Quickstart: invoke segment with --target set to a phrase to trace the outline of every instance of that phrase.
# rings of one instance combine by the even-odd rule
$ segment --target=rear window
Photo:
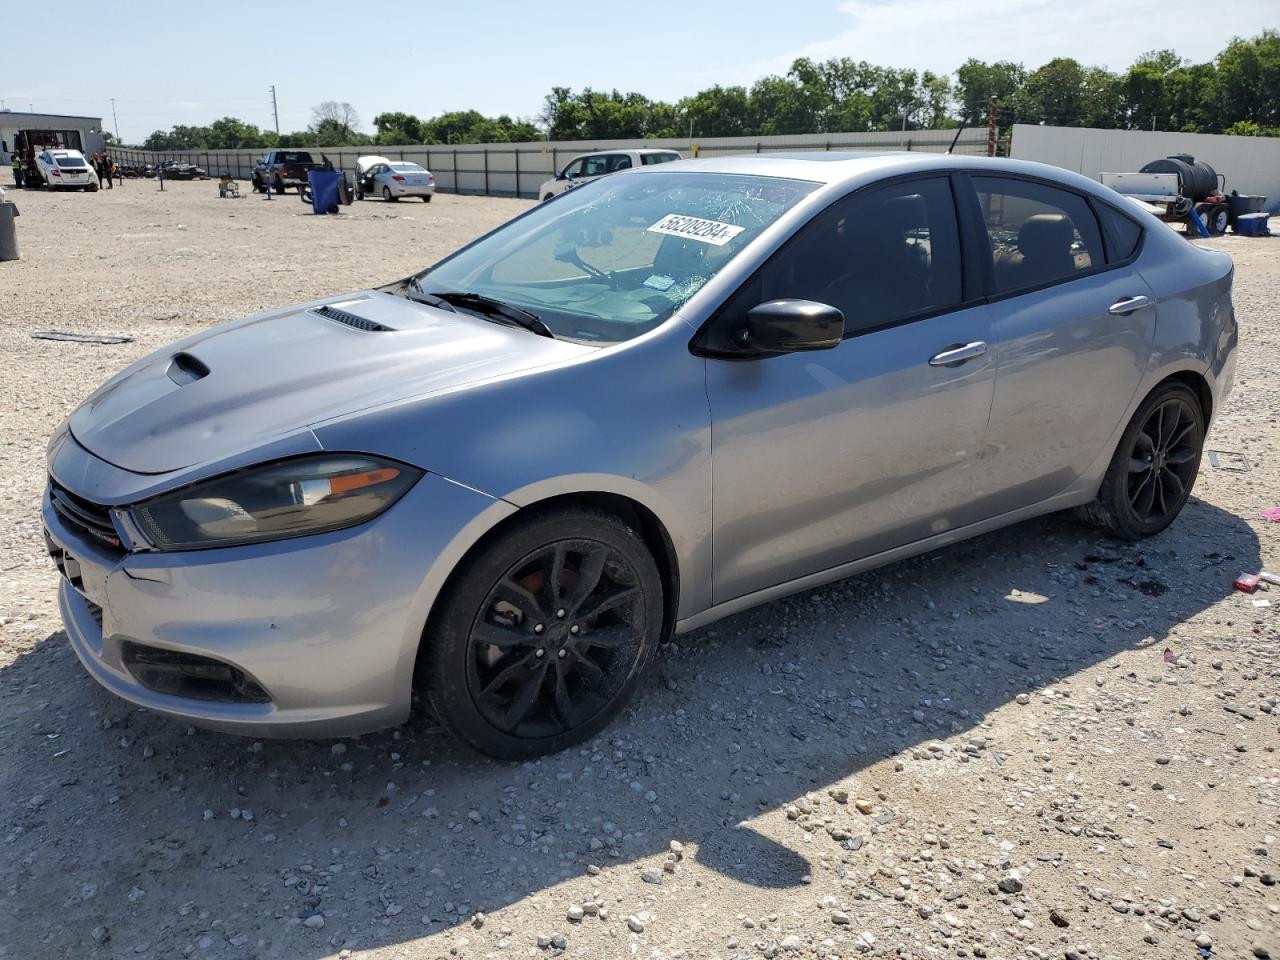
[[[1142,227],[1137,223],[1114,208],[1102,203],[1097,203],[1097,212],[1102,225],[1108,262],[1115,263],[1125,261],[1135,254],[1142,238]]]
[[[311,162],[313,157],[307,152],[285,152],[277,154],[277,160],[280,162],[292,163],[297,162]]]
[[[62,168],[72,168],[83,167],[87,164],[82,157],[70,156],[57,156],[54,158],[57,165]]]
[[[398,162],[390,164],[393,170],[404,172],[423,173],[427,172],[423,167],[415,163],[407,162]]]
[[[642,165],[651,165],[675,161],[682,158],[676,153],[658,153],[656,154],[646,154],[642,155]]]

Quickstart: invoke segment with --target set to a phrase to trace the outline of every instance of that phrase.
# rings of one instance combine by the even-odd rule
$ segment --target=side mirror
[[[734,339],[744,352],[759,354],[776,354],[831,349],[842,343],[844,332],[844,319],[842,311],[827,304],[801,299],[779,299],[760,304],[748,311],[746,326],[735,333]]]

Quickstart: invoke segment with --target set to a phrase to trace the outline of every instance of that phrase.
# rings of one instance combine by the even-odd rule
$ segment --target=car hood
[[[308,430],[310,424],[380,404],[439,392],[581,356],[596,348],[542,337],[465,314],[449,312],[381,292],[369,291],[338,300],[277,311],[216,327],[142,359],[106,383],[72,414],[68,426],[77,442],[103,460],[136,473],[159,474],[223,460]]]

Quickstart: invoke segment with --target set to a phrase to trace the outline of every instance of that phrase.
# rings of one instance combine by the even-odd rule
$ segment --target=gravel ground
[[[122,364],[192,330],[269,306],[345,291],[401,275],[527,207],[527,202],[438,196],[432,205],[364,203],[338,218],[314,218],[297,199],[218,201],[214,184],[132,182],[98,195],[17,194],[22,262],[0,264],[0,446],[0,737],[0,831],[3,835],[0,958],[47,958],[597,957],[1280,958],[1280,665],[1280,588],[1269,607],[1230,589],[1237,572],[1280,567],[1280,527],[1257,516],[1280,499],[1280,240],[1213,240],[1236,257],[1242,344],[1236,391],[1214,427],[1209,446],[1248,454],[1251,473],[1205,469],[1185,513],[1169,532],[1138,546],[1103,539],[1067,517],[1049,517],[742,614],[667,647],[631,710],[588,747],[522,766],[491,763],[461,751],[427,721],[347,742],[254,742],[201,731],[131,707],[100,690],[78,666],[56,619],[54,569],[43,553],[37,509],[46,436],[75,403]],[[30,339],[40,329],[132,335],[132,344],[103,346]]]

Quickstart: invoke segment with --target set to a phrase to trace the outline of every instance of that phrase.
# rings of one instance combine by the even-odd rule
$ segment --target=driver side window
[[[570,177],[576,177],[581,176],[583,163],[583,159],[579,159],[572,162],[564,168],[561,174],[561,179],[566,179]]]
[[[736,292],[721,310],[711,337],[718,342],[744,325],[746,312],[758,304],[778,299],[804,299],[836,306],[845,316],[845,338],[956,307],[962,302],[960,243],[954,202],[948,177],[932,177],[858,191],[836,202],[799,231]]]

